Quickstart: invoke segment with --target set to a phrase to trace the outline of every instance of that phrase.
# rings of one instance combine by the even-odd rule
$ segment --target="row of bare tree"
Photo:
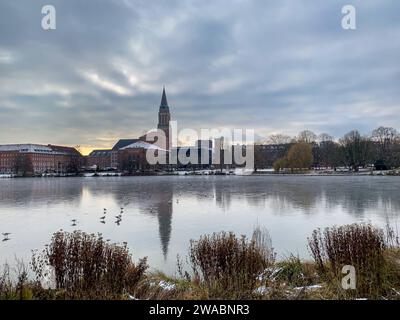
[[[267,144],[280,145],[288,145],[287,152],[285,159],[290,158],[292,167],[296,165],[295,154],[299,154],[299,162],[305,162],[303,158],[310,159],[308,152],[311,152],[312,156],[310,163],[315,167],[328,167],[333,168],[345,166],[357,172],[360,167],[365,167],[369,165],[373,165],[378,169],[383,170],[398,167],[400,167],[400,135],[395,128],[388,127],[380,127],[372,131],[371,135],[362,135],[358,130],[352,130],[339,139],[325,133],[318,135],[311,131],[307,130],[300,132],[297,137],[292,137],[280,134],[270,136],[266,142]],[[292,145],[298,145],[295,150],[290,151]],[[280,161],[278,168],[285,164],[285,161]],[[305,165],[303,163],[299,163],[298,166]],[[310,149],[306,145],[312,146]]]

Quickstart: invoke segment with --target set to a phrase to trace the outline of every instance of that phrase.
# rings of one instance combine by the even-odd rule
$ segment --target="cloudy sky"
[[[162,87],[166,86],[173,119],[178,121],[180,127],[199,129],[217,127],[254,128],[261,137],[280,132],[293,135],[304,129],[329,133],[338,137],[355,127],[366,134],[379,125],[392,126],[400,130],[400,2],[396,0],[298,0],[226,0],[222,1],[180,0],[0,0],[0,144],[23,142],[81,145],[84,149],[109,147],[119,138],[135,137],[156,125]],[[343,30],[341,26],[341,7],[348,3],[357,8],[357,30]],[[57,30],[45,31],[41,28],[41,7],[47,4],[55,5]]]

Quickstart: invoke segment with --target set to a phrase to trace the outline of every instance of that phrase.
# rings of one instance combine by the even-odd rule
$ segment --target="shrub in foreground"
[[[338,294],[348,296],[378,297],[386,293],[386,286],[388,263],[385,259],[384,254],[387,247],[383,230],[374,227],[368,224],[352,224],[343,226],[327,228],[322,232],[319,229],[314,231],[312,235],[308,240],[312,255],[319,271],[322,274],[336,286]],[[356,273],[356,290],[341,291],[342,268],[346,265],[350,265],[355,267]]]
[[[260,274],[263,274],[264,270],[273,264],[275,259],[275,255],[271,246],[271,241],[267,232],[258,228],[254,232],[252,239],[248,239],[244,236],[238,238],[235,234],[223,232],[203,236],[197,241],[191,241],[189,252],[189,259],[195,278],[206,285],[209,297],[212,298],[247,298],[252,296],[254,290],[257,286]]]
[[[143,277],[147,268],[146,258],[142,259],[136,264],[132,261],[132,257],[126,245],[111,244],[103,240],[101,235],[89,234],[79,231],[75,231],[71,233],[60,231],[53,235],[51,242],[41,253],[34,253],[32,260],[32,268],[36,275],[37,281],[41,281],[45,278],[51,278],[55,285],[55,289],[59,292],[64,292],[64,298],[97,299],[107,299],[120,298],[123,293],[132,292]]]

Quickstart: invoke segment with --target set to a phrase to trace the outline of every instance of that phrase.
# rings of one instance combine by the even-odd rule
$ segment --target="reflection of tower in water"
[[[119,184],[117,188],[112,189],[116,202],[120,204],[122,207],[127,208],[127,215],[131,203],[137,206],[142,213],[152,216],[157,219],[159,230],[159,236],[161,243],[161,249],[165,258],[167,257],[169,244],[172,230],[173,198],[173,184],[168,180],[163,181],[138,178],[138,182],[126,184]]]
[[[231,203],[231,188],[227,187],[222,183],[218,183],[218,180],[217,182],[214,186],[215,190],[215,198],[217,205],[225,210],[229,210]]]
[[[157,216],[159,225],[159,235],[161,242],[161,247],[165,259],[167,256],[169,243],[171,235],[171,231],[172,227],[171,228],[173,208],[172,197],[172,190],[168,190],[168,191],[162,194],[162,201],[156,203]]]

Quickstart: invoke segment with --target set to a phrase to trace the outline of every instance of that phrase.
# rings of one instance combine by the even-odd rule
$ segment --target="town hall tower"
[[[163,90],[161,102],[159,109],[158,118],[158,124],[157,128],[163,130],[165,134],[166,138],[166,144],[165,148],[166,150],[170,150],[170,122],[171,118],[168,104],[165,90],[164,86]]]

